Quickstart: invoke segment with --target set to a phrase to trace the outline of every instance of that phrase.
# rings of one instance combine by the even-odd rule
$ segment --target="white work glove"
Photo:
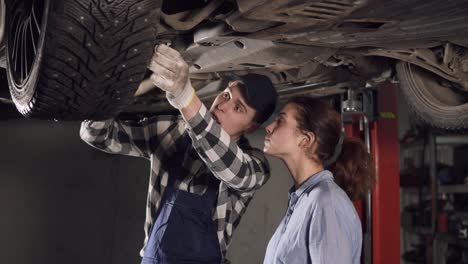
[[[170,104],[176,108],[181,109],[187,107],[191,102],[195,95],[195,91],[191,85],[189,78],[189,68],[187,64],[179,53],[179,52],[163,44],[155,46],[155,50],[149,66],[148,67],[153,73],[150,78],[153,84],[165,91],[166,91],[166,96]]]

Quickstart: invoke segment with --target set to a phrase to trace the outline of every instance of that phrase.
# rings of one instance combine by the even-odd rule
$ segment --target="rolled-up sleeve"
[[[231,140],[229,135],[214,120],[211,115],[203,104],[198,113],[191,119],[187,123],[187,129],[196,150],[201,158],[216,177],[220,180],[226,183],[229,187],[239,191],[250,191],[258,188],[265,184],[269,177],[270,173],[268,161],[262,151],[253,148],[241,149],[236,141]]]

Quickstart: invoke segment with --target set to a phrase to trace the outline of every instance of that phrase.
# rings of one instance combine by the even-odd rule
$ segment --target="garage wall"
[[[81,142],[78,135],[79,123],[59,123],[29,120],[0,122],[1,151],[0,156],[0,206],[1,210],[0,229],[0,263],[136,263],[137,255],[141,242],[145,200],[145,187],[148,164],[138,159],[104,154],[94,150]]]
[[[0,122],[0,263],[30,264],[55,263],[108,263],[117,264],[140,263],[138,254],[143,240],[143,230],[149,163],[141,159],[116,155],[109,155],[93,149],[81,141],[78,135],[79,123],[55,122],[20,119]],[[270,159],[274,172],[270,181],[257,195],[249,207],[234,238],[229,257],[233,263],[261,263],[267,242],[281,218],[286,207],[288,190],[292,182],[283,164],[274,159]],[[263,130],[251,136],[253,145],[263,146]]]
[[[288,191],[293,184],[290,174],[283,162],[276,158],[268,157],[271,166],[272,174],[270,180],[262,189],[258,191],[248,208],[233,239],[232,245],[228,257],[234,264],[241,263],[246,264],[263,263],[263,258],[267,244],[284,214],[287,207],[288,195]],[[264,129],[259,129],[261,130],[249,136],[251,144],[258,148],[263,149]]]

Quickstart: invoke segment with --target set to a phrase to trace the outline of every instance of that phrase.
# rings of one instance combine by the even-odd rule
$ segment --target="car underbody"
[[[425,122],[433,126],[449,129],[465,129],[468,125],[468,3],[464,1],[368,1],[340,0],[310,1],[266,0],[158,1],[154,0],[108,1],[85,0],[73,1],[52,1],[16,0],[6,1],[2,11],[6,11],[4,34],[0,34],[0,40],[4,37],[3,59],[0,63],[7,71],[12,100],[23,115],[39,118],[67,120],[92,118],[101,119],[117,115],[122,112],[160,112],[168,108],[161,93],[156,90],[140,98],[133,98],[134,91],[148,74],[146,67],[155,44],[166,43],[179,50],[190,65],[191,79],[201,97],[209,101],[223,84],[223,77],[229,73],[244,74],[253,72],[267,75],[273,82],[282,98],[304,94],[319,96],[342,94],[349,90],[373,89],[384,81],[398,81],[412,109]]]

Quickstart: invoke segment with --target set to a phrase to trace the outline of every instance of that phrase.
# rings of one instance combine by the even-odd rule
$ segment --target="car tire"
[[[151,57],[156,39],[156,24],[158,20],[161,1],[155,0],[10,0],[6,2],[6,27],[7,69],[8,81],[12,98],[19,112],[25,116],[45,119],[72,120],[93,119],[97,120],[115,116],[133,101],[134,92],[146,73],[146,67]]]
[[[417,117],[427,124],[433,127],[449,130],[465,130],[468,126],[468,94],[460,91],[453,87],[455,84],[440,77],[418,66],[405,62],[398,62],[396,65],[396,71],[400,84],[400,88],[410,107]]]

